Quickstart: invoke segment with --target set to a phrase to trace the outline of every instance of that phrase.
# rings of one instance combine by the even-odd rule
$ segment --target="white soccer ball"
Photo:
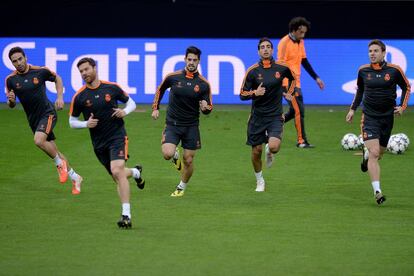
[[[387,151],[390,146],[390,142],[396,138],[394,137],[398,136],[394,134],[395,135],[391,135],[388,142],[387,147]]]
[[[341,141],[342,148],[346,150],[354,150],[358,148],[358,138],[355,134],[351,133],[348,133],[344,135]]]
[[[407,135],[403,133],[399,133],[395,135],[400,136],[401,140],[405,143],[407,148],[408,148],[408,147],[410,143],[410,141]]]
[[[391,136],[388,143],[387,148],[388,151],[394,154],[401,154],[405,152],[407,148],[408,145],[401,139],[401,136],[397,135],[391,135]]]
[[[358,137],[357,144],[358,149],[362,150],[364,147],[365,146],[364,143],[361,133]]]

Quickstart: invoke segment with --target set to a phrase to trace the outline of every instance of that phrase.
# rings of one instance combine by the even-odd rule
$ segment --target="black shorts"
[[[379,139],[379,142],[382,147],[387,147],[388,141],[391,135],[392,130],[394,122],[394,115],[383,117],[374,117],[364,114],[363,113],[361,122],[362,136],[364,141],[375,139]]]
[[[278,138],[282,140],[283,131],[284,119],[282,115],[277,116],[265,117],[261,117],[253,115],[249,118],[247,132],[247,140],[246,144],[253,146],[260,145],[268,142],[269,137],[274,137]]]
[[[126,136],[125,139],[117,139],[112,141],[103,147],[98,148],[94,148],[94,151],[97,157],[101,164],[105,167],[108,172],[108,173],[112,175],[111,170],[111,164],[110,166],[111,161],[116,160],[128,160],[129,157],[128,152],[128,139]]]
[[[178,145],[181,140],[181,146],[185,149],[192,150],[196,150],[201,148],[201,142],[199,128],[198,126],[178,126],[166,125],[166,126],[162,134],[162,144],[166,143],[170,143]]]
[[[54,136],[53,130],[57,122],[57,114],[55,113],[52,113],[44,115],[34,122],[29,122],[29,124],[31,128],[33,133],[38,132],[42,132],[46,134],[47,134],[47,141],[51,141],[56,139],[55,134]]]

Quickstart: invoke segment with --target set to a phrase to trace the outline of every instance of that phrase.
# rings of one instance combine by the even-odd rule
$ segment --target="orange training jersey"
[[[304,44],[304,40],[302,39],[298,42],[293,41],[287,34],[280,41],[278,45],[277,57],[278,61],[285,62],[296,75],[296,87],[300,88],[301,86],[300,80],[301,68],[301,63],[303,58],[306,58],[306,53]],[[284,86],[287,86],[287,82],[284,82]]]

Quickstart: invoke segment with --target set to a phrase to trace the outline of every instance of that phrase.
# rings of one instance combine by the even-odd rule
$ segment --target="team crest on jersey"
[[[194,90],[196,93],[199,92],[200,88],[199,85],[195,85]]]
[[[109,94],[105,94],[105,100],[106,102],[110,102],[111,100],[111,95]]]
[[[37,85],[39,82],[38,78],[34,77],[33,80],[33,84]]]
[[[262,74],[259,73],[257,79],[259,80],[263,80],[263,78]]]
[[[177,84],[177,88],[181,88],[182,86],[181,82],[179,81]]]
[[[122,150],[120,150],[118,156],[120,157],[124,157],[125,155],[124,156],[124,151]]]
[[[390,76],[387,72],[387,75],[386,73],[384,77],[385,81],[389,81],[390,80]]]
[[[20,83],[16,83],[16,89],[20,89],[22,87]]]
[[[369,73],[368,72],[367,79],[367,80],[371,80],[372,78],[371,74]]]
[[[88,107],[92,106],[92,104],[90,100],[88,100],[90,99],[86,100],[85,106]]]
[[[280,78],[280,73],[278,72],[275,73],[275,78],[278,79]]]

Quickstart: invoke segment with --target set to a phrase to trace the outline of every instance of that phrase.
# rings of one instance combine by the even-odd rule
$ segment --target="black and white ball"
[[[342,148],[345,150],[354,150],[358,148],[358,138],[355,134],[351,133],[348,133],[344,135],[341,141]]]
[[[408,144],[404,141],[400,135],[391,135],[391,136],[388,143],[387,148],[388,151],[394,154],[401,154],[405,152],[408,146]]]
[[[406,147],[407,149],[410,143],[410,140],[408,136],[406,134],[402,133],[397,133],[399,134],[395,134],[400,137],[402,141],[406,144]]]
[[[358,149],[362,150],[364,147],[365,146],[364,143],[362,135],[361,134],[358,136],[358,140],[357,145]]]

